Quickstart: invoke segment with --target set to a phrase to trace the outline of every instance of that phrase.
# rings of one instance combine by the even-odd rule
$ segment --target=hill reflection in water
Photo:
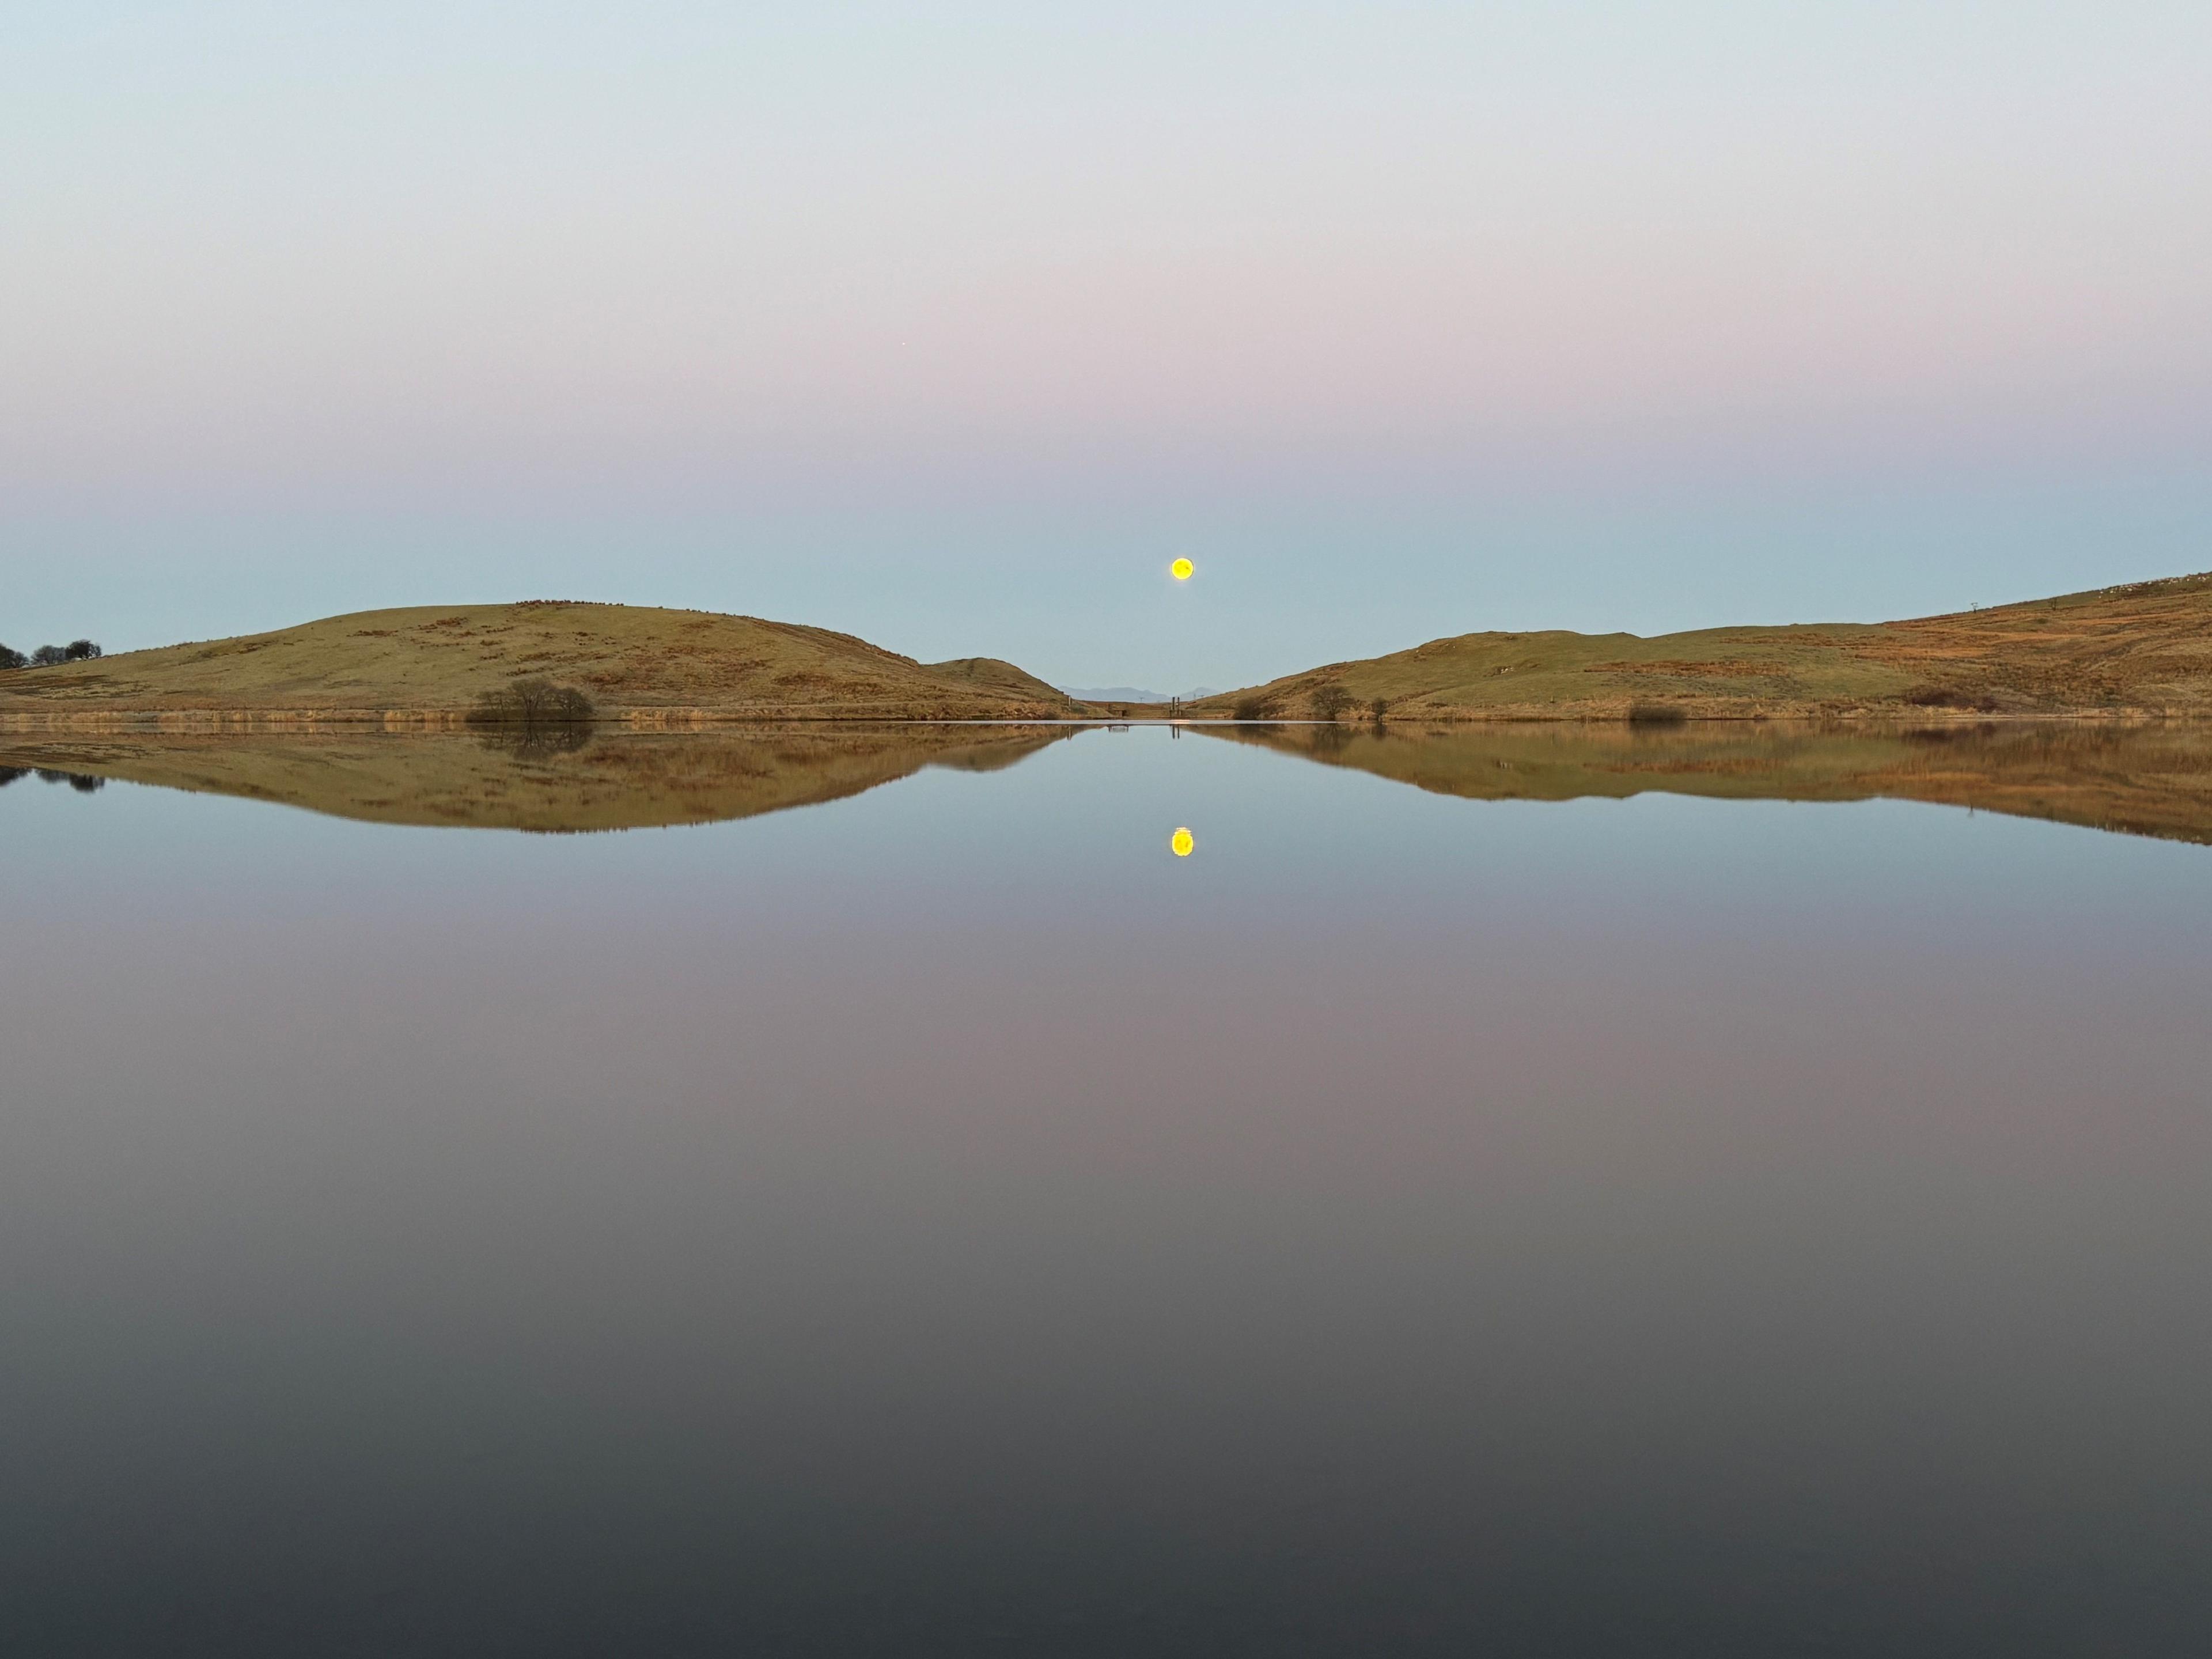
[[[523,732],[236,734],[132,732],[0,739],[0,775],[69,775],[86,788],[106,778],[268,800],[338,817],[385,823],[563,833],[719,822],[846,798],[934,766],[981,771],[1007,768],[1085,729],[1064,724],[788,724],[666,732],[607,726]],[[2212,845],[2212,727],[2201,726],[1962,725],[1922,728],[1723,721],[1660,727],[1565,723],[1444,726],[1192,725],[1188,731],[1471,799],[1558,801],[1657,792],[1718,799],[1826,801],[1899,798]]]
[[[1722,799],[1840,801],[1881,798],[1910,799],[2212,844],[2212,728],[2198,726],[1998,725],[1900,728],[1768,723],[1711,722],[1666,727],[1559,723],[1430,726],[1210,726],[1193,729],[1323,763],[1363,770],[1429,792],[1477,799],[1562,800],[1658,792]]]
[[[615,726],[412,734],[358,731],[260,735],[131,732],[0,740],[0,766],[64,769],[75,775],[268,800],[342,817],[394,823],[568,833],[724,821],[848,797],[933,766],[986,771],[1007,767],[1073,733],[1077,727],[1036,725],[915,724],[872,726],[799,724],[653,733]]]

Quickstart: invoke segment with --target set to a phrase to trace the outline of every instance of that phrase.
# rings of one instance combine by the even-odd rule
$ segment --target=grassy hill
[[[262,721],[363,720],[434,725],[459,720],[482,693],[526,675],[584,690],[605,714],[645,725],[732,719],[918,719],[1065,718],[1079,713],[1072,699],[1012,664],[981,657],[927,665],[845,634],[744,617],[599,604],[532,602],[507,605],[420,607],[341,616],[276,632],[125,653],[76,663],[0,673],[0,726],[27,729],[107,715],[227,715]]]
[[[24,787],[32,770],[80,779],[114,779],[280,803],[331,815],[380,823],[568,832],[730,820],[843,798],[934,766],[968,770],[997,770],[1077,733],[1080,727],[882,726],[850,723],[675,733],[576,728],[550,742],[506,733],[429,732],[400,736],[356,726],[315,732],[239,733],[116,730],[0,735],[0,782]]]
[[[2201,725],[1987,723],[1921,728],[1782,722],[1657,727],[1553,722],[1431,726],[1287,724],[1200,726],[1198,732],[1385,778],[1429,792],[1475,799],[1553,801],[1658,792],[1719,799],[1843,801],[1881,797],[1923,801],[2212,844],[2212,729]]]
[[[1391,720],[1675,719],[1929,715],[2155,715],[2212,713],[2212,574],[2198,574],[1964,613],[1891,623],[1720,629],[1646,638],[1627,634],[1483,633],[1446,638],[1384,657],[1329,665],[1194,704],[1199,716],[1302,719],[1340,715],[1366,719],[1378,699]]]
[[[177,723],[449,725],[458,723],[482,695],[528,676],[584,690],[605,716],[642,727],[764,719],[913,720],[1160,718],[1160,705],[1082,703],[1005,660],[978,657],[927,665],[831,630],[720,614],[567,601],[368,611],[263,634],[0,673],[0,730],[24,731],[161,718]],[[2123,586],[1972,612],[1884,623],[1720,629],[1653,637],[1562,632],[1466,634],[1369,660],[1337,663],[1185,705],[1188,716],[1250,719],[1369,718],[1379,702],[1390,720],[1585,720],[2194,714],[2212,713],[2212,574]]]

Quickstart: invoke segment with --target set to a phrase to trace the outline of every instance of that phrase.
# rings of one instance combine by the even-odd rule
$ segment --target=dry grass
[[[1636,719],[1888,716],[1936,708],[1965,716],[2158,715],[2212,713],[2212,575],[2196,575],[1966,613],[1881,624],[1722,629],[1662,636],[1482,633],[1443,639],[1386,657],[1330,665],[1206,700],[1192,712],[1207,717],[1314,719],[1340,696],[1362,711],[1384,698],[1391,720]]]
[[[514,605],[414,608],[332,617],[278,632],[114,655],[94,661],[0,674],[0,726],[33,729],[62,717],[110,715],[236,716],[246,720],[403,719],[434,726],[458,721],[481,697],[524,676],[578,687],[610,718],[647,724],[721,719],[1066,719],[1079,711],[1065,696],[1011,664],[980,658],[928,665],[830,630],[720,614],[600,605],[538,602]]]

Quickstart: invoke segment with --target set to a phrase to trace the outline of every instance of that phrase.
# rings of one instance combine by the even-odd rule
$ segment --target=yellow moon
[[[1188,828],[1177,828],[1170,837],[1170,848],[1175,855],[1180,858],[1189,856],[1194,848],[1194,838]]]
[[[1170,564],[1170,574],[1178,581],[1187,581],[1194,574],[1194,566],[1192,561],[1187,557],[1179,557]]]

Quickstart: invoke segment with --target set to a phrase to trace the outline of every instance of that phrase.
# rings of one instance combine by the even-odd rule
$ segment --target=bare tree
[[[101,647],[88,638],[81,638],[72,641],[64,649],[64,660],[76,661],[97,659],[103,654]]]
[[[1354,702],[1352,696],[1340,683],[1328,682],[1317,688],[1311,696],[1311,706],[1315,716],[1322,720],[1334,721]]]
[[[518,678],[504,687],[481,694],[469,718],[472,724],[534,726],[583,724],[595,718],[595,708],[587,694],[574,687],[557,687],[544,678]]]
[[[20,669],[28,665],[29,659],[24,654],[0,643],[0,671]]]

